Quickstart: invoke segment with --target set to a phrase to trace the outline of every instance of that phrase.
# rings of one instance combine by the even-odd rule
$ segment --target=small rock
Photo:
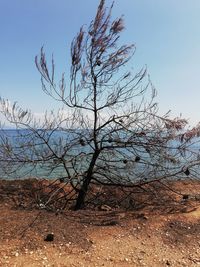
[[[51,242],[54,240],[54,234],[53,233],[49,233],[49,235],[48,233],[44,239],[44,241]]]
[[[88,243],[94,244],[94,242],[90,239],[86,238],[88,239],[86,239]]]
[[[112,209],[110,206],[106,205],[101,205],[100,210],[105,211],[111,211]]]

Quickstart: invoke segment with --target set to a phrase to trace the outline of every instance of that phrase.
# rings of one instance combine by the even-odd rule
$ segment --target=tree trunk
[[[85,198],[87,194],[89,184],[91,180],[92,179],[88,177],[88,178],[85,179],[81,188],[78,195],[75,206],[74,210],[78,210],[84,207],[85,202]]]
[[[89,185],[92,179],[93,170],[95,165],[95,163],[100,153],[100,150],[99,150],[94,153],[94,154],[87,172],[87,174],[84,180],[80,190],[78,194],[78,195],[74,209],[74,210],[78,210],[84,207],[85,201],[85,197],[86,197]]]

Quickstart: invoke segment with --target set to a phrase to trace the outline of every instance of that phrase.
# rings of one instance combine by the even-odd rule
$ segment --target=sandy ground
[[[91,210],[74,211],[68,210],[58,214],[44,210],[17,205],[16,198],[20,196],[19,192],[25,189],[16,184],[0,181],[0,266],[16,267],[21,266],[86,266],[146,266],[150,267],[163,266],[200,266],[200,204],[199,200],[200,182],[181,182],[174,184],[173,188],[178,189],[190,196],[185,200],[180,197],[175,201],[169,205],[166,199],[166,205],[161,201],[162,205],[152,205],[146,206],[140,209],[125,211],[119,208],[107,211],[103,210]],[[43,241],[49,233],[53,233],[54,240],[51,242]]]

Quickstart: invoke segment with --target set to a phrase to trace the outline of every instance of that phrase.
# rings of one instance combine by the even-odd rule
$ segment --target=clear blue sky
[[[136,70],[146,64],[152,81],[158,92],[158,97],[161,112],[166,112],[171,109],[176,117],[181,113],[193,123],[200,121],[200,14],[200,0],[194,0],[116,0],[112,17],[124,15],[126,29],[122,36],[122,42],[136,44],[137,50],[133,63]],[[58,74],[69,69],[70,60],[69,46],[72,39],[82,24],[88,25],[90,21],[94,16],[99,0],[0,0],[0,96],[19,103],[23,108],[27,107],[38,113],[44,112],[46,108],[53,109],[55,104],[41,91],[40,76],[35,67],[34,62],[35,55],[39,53],[40,47],[44,45],[47,55],[54,53]],[[111,4],[112,0],[107,0],[107,7]]]

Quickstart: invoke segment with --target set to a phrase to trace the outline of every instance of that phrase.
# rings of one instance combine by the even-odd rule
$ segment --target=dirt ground
[[[83,266],[87,267],[102,266],[145,266],[149,267],[164,266],[200,266],[200,182],[194,181],[182,181],[171,183],[170,187],[175,191],[181,192],[181,194],[160,194],[160,187],[155,194],[157,198],[147,205],[142,205],[138,208],[126,210],[121,207],[104,209],[87,209],[80,211],[65,210],[61,213],[48,211],[28,205],[33,201],[28,193],[31,189],[33,185],[31,181],[9,181],[0,181],[0,266],[16,267],[20,266],[68,266]],[[54,241],[44,241],[48,234],[53,234]],[[26,202],[23,206],[21,200],[22,193],[26,192],[27,197],[22,200]]]

